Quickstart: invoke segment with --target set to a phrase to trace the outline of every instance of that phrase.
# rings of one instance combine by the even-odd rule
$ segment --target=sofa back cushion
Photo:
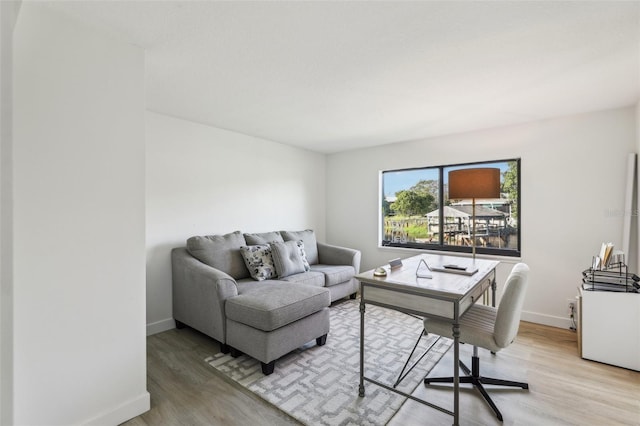
[[[235,279],[239,279],[246,278],[250,276],[249,272],[245,265],[244,260],[239,248],[246,245],[243,234],[239,231],[224,235],[195,236],[187,239],[187,249],[190,254],[202,262],[210,266],[220,270],[228,274]]]
[[[304,244],[304,248],[306,253],[306,257],[309,264],[313,265],[319,263],[317,244],[316,238],[315,234],[313,230],[304,230],[302,231],[281,231],[280,233],[285,241],[297,241],[302,240]]]
[[[247,245],[263,245],[268,244],[274,242],[285,242],[279,231],[274,232],[256,233],[245,233],[244,236]]]

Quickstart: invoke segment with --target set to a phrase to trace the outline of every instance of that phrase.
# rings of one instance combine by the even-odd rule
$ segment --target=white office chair
[[[522,307],[526,291],[529,268],[525,263],[519,263],[514,266],[507,280],[502,298],[498,308],[475,304],[460,318],[460,342],[474,345],[471,370],[460,360],[460,367],[468,375],[459,377],[459,383],[470,383],[480,392],[486,401],[491,407],[499,420],[503,420],[502,415],[486,391],[483,385],[494,385],[514,387],[528,389],[528,384],[481,376],[477,348],[482,347],[495,353],[510,345],[517,335]],[[452,338],[452,327],[450,322],[441,321],[433,319],[424,319],[425,332]],[[424,381],[425,385],[433,383],[453,383],[453,377],[430,378],[426,377]]]

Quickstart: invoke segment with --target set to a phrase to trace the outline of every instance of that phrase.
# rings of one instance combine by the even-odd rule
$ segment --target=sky
[[[438,180],[439,172],[437,168],[389,171],[383,171],[383,187],[385,197],[391,197],[395,196],[396,192],[410,188],[421,180]],[[495,167],[500,168],[501,174],[508,169],[508,162],[475,164],[460,166],[453,166],[444,168],[444,184],[448,184],[448,172],[452,170],[479,167]]]

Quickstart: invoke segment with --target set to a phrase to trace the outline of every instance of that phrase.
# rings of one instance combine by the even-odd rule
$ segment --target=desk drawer
[[[451,319],[454,319],[454,303],[448,301],[435,299],[407,293],[376,287],[365,286],[362,287],[362,296],[365,303],[372,302],[370,303],[386,305],[400,310],[405,309],[409,310],[419,315],[431,316],[430,315]]]
[[[477,302],[491,285],[491,278],[487,278],[470,293],[463,298],[460,303],[460,313],[463,314],[471,306]]]

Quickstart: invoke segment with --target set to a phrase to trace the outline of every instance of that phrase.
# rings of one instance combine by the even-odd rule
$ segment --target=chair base
[[[479,391],[485,400],[492,409],[500,421],[503,421],[503,416],[485,389],[483,385],[493,385],[513,387],[519,387],[523,389],[529,389],[529,384],[522,382],[518,382],[492,378],[481,376],[479,373],[479,357],[475,355],[472,358],[472,371],[461,361],[459,363],[461,368],[468,375],[459,377],[459,383],[468,383],[473,385],[473,387]],[[424,384],[426,385],[434,383],[453,383],[453,377],[440,377],[438,378],[424,378]]]

